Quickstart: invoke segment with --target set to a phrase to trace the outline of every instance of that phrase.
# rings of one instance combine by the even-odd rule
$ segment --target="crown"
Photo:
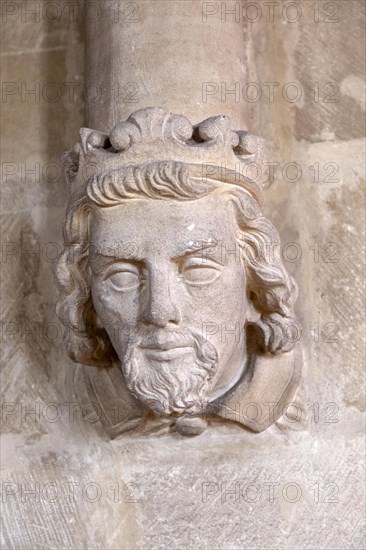
[[[128,119],[115,125],[109,134],[86,128],[80,130],[80,141],[74,148],[63,155],[63,164],[66,178],[72,188],[76,189],[95,175],[121,169],[128,165],[150,163],[156,161],[175,161],[195,166],[195,175],[202,174],[205,178],[225,181],[236,179],[235,183],[244,187],[249,187],[252,193],[260,199],[261,189],[265,186],[263,166],[265,153],[264,140],[258,136],[246,131],[233,131],[230,127],[230,117],[223,115],[211,117],[194,126],[186,117],[161,108],[149,107],[137,111],[130,115]],[[249,177],[254,171],[255,177]]]

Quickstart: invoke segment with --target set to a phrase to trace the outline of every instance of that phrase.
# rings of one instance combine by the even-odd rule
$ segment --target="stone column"
[[[198,0],[147,0],[130,2],[111,0],[86,0],[86,82],[87,88],[86,125],[92,128],[108,132],[118,122],[125,119],[134,111],[147,107],[162,107],[186,116],[194,123],[222,113],[230,116],[233,128],[246,129],[245,102],[239,101],[239,82],[245,82],[245,53],[243,29],[240,16],[240,2],[234,2],[223,10],[220,2],[202,2]]]

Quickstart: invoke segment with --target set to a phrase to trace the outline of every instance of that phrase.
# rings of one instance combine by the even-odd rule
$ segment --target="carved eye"
[[[209,284],[214,282],[221,274],[221,270],[212,263],[201,259],[190,259],[185,264],[182,271],[183,279],[187,284],[197,286]]]
[[[140,278],[138,273],[132,271],[124,270],[120,270],[122,271],[117,271],[112,274],[108,277],[108,280],[114,288],[115,290],[120,291],[127,291],[137,289],[140,285]]]

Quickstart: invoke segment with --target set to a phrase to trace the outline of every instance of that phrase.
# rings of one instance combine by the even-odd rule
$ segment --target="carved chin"
[[[199,353],[192,347],[188,347],[181,351],[172,350],[172,353],[152,353],[133,344],[129,346],[122,364],[122,368],[128,387],[135,397],[141,401],[160,416],[191,414],[203,413],[208,401],[212,383],[212,379],[217,370],[217,361],[212,359],[218,357],[215,348],[206,342],[204,348],[200,347]]]

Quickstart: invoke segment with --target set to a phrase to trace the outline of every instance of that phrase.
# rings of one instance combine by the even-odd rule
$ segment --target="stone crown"
[[[63,161],[66,178],[72,187],[78,187],[94,175],[116,169],[121,169],[126,165],[147,163],[155,161],[175,161],[208,168],[205,172],[207,178],[212,173],[222,171],[240,174],[239,185],[243,185],[244,179],[261,196],[260,189],[266,186],[263,177],[256,177],[255,181],[248,176],[248,172],[253,164],[260,168],[259,172],[263,172],[264,152],[264,140],[258,136],[246,131],[233,131],[230,127],[230,117],[223,115],[211,117],[194,126],[186,117],[161,108],[151,107],[135,111],[126,121],[116,124],[109,134],[86,128],[81,128],[80,133],[81,140],[72,150],[64,154]],[[216,174],[213,179],[221,179]]]

